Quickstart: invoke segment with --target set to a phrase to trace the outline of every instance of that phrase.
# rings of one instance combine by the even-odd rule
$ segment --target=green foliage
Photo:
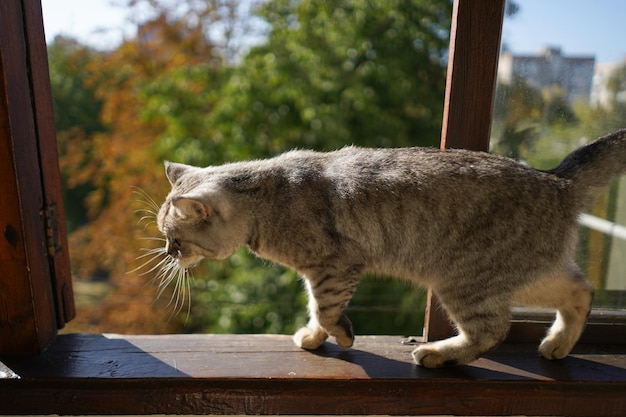
[[[612,96],[606,106],[594,105],[581,101],[570,103],[566,100],[563,90],[555,86],[546,88],[540,91],[532,87],[520,78],[511,84],[498,84],[494,109],[492,148],[495,152],[526,161],[539,168],[552,168],[569,152],[589,140],[626,126],[626,101],[624,96],[626,89],[626,64],[614,71],[607,85]]]
[[[253,49],[236,69],[224,89],[223,96],[213,115],[213,124],[219,128],[215,141],[229,140],[228,159],[243,158],[243,152],[259,156],[274,154],[293,147],[324,149],[334,149],[350,144],[373,146],[432,145],[438,142],[441,124],[442,100],[445,85],[443,59],[448,41],[449,3],[424,1],[349,1],[329,2],[277,0],[266,4],[260,12],[271,26],[267,44]]]
[[[523,154],[534,147],[538,134],[538,127],[539,121],[543,115],[543,109],[544,103],[540,93],[534,90],[524,80],[516,80],[512,85],[504,84],[498,84],[496,91],[496,101],[494,109],[494,125],[493,129],[496,133],[497,140],[492,145],[492,149],[497,153],[503,154],[515,159],[521,159]]]
[[[199,143],[194,159],[182,159],[186,162],[196,162],[203,148],[207,163],[267,156],[295,147],[329,150],[352,144],[376,146],[436,145],[439,139],[445,78],[443,59],[446,52],[450,5],[447,1],[436,2],[424,1],[400,2],[378,1],[365,2],[345,1],[329,3],[325,2],[280,0],[267,3],[260,12],[271,27],[267,44],[254,48],[231,73],[203,127],[204,134],[190,141],[184,137],[182,150]],[[206,290],[199,288],[195,291],[201,301],[194,304],[194,327],[227,332],[291,331],[304,322],[304,300],[296,275],[279,267],[257,266],[245,252],[240,252],[230,263],[212,266],[210,276],[224,277],[224,291],[217,291],[217,282],[212,277]],[[358,291],[349,310],[358,333],[421,333],[424,302],[423,291],[408,291],[405,283],[367,280]],[[391,309],[387,323],[379,320],[380,308]],[[202,306],[222,305],[211,313]],[[278,293],[268,294],[266,288],[282,288]],[[175,143],[171,136],[160,140],[160,146],[166,140]],[[171,151],[182,156],[180,147]]]
[[[55,122],[57,131],[64,132],[76,127],[88,134],[105,129],[99,118],[102,106],[101,100],[95,97],[96,86],[88,84],[92,74],[89,68],[90,64],[100,52],[79,44],[77,40],[61,36],[57,36],[48,48],[48,54],[51,86],[53,93],[53,103]]]
[[[156,144],[156,152],[162,159],[182,161],[188,164],[202,166],[222,162],[219,156],[222,152],[219,142],[213,141],[211,135],[213,131],[209,122],[209,116],[220,97],[220,90],[225,78],[225,70],[202,63],[200,64],[177,67],[158,76],[141,82],[140,89],[140,96],[144,105],[141,111],[141,116],[146,122],[162,124],[163,128]]]
[[[567,101],[562,90],[557,87],[544,88],[541,92],[532,87],[522,79],[517,79],[511,85],[501,83],[497,85],[494,112],[493,133],[494,139],[492,145],[493,151],[513,158],[526,160],[536,154],[539,139],[549,130],[559,131],[577,127],[579,119],[572,107]]]
[[[301,283],[294,272],[251,256],[246,250],[242,249],[223,262],[205,262],[192,273],[197,277],[194,281],[191,312],[188,318],[183,314],[179,316],[179,320],[184,320],[185,331],[192,332],[235,333],[291,333],[304,324],[306,317],[305,305],[306,301]]]
[[[328,150],[351,144],[367,146],[437,146],[440,136],[451,7],[450,0],[373,0],[369,1],[341,0],[335,2],[278,0],[266,1],[257,12],[268,26],[267,41],[239,58],[224,49],[229,43],[213,44],[214,27],[231,27],[232,20],[217,24],[212,2],[195,2],[188,7],[164,0],[149,0],[154,20],[143,23],[138,39],[124,43],[116,50],[93,58],[92,64],[100,68],[91,79],[76,79],[80,92],[103,101],[101,107],[79,106],[86,124],[95,123],[94,132],[106,120],[106,131],[87,135],[91,145],[76,152],[103,156],[102,162],[88,169],[78,161],[95,161],[92,157],[72,159],[72,175],[106,187],[106,193],[99,188],[80,198],[98,208],[89,223],[72,235],[77,248],[73,259],[86,270],[111,269],[116,256],[124,259],[133,239],[149,232],[140,228],[124,234],[121,218],[129,205],[128,186],[137,185],[156,197],[164,196],[168,187],[160,166],[162,158],[201,166],[235,160],[266,157],[295,147]],[[293,271],[261,261],[243,249],[224,262],[207,261],[194,270],[193,299],[188,318],[184,309],[169,325],[184,331],[251,333],[267,332],[290,333],[306,321],[306,303],[301,281]],[[424,306],[424,290],[409,289],[407,283],[367,278],[357,293],[348,313],[352,317],[356,332],[417,334],[421,331]],[[127,310],[125,318],[110,313],[103,325],[106,331],[128,331],[133,314]],[[121,278],[112,273],[118,300],[128,296],[130,277]],[[63,64],[58,66],[59,80],[68,75]],[[166,306],[168,294],[155,307]],[[62,87],[52,92],[63,99]],[[126,328],[117,330],[112,323],[122,323]],[[143,2],[132,0],[129,7]]]
[[[100,120],[100,113],[102,109],[102,102],[96,96],[96,87],[90,84],[91,72],[89,67],[99,52],[79,44],[75,39],[58,36],[48,48],[49,66],[54,115],[56,125],[58,144],[62,158],[61,169],[63,184],[63,195],[65,206],[67,227],[70,232],[75,230],[88,221],[87,210],[83,204],[75,204],[85,200],[94,189],[94,185],[87,181],[77,180],[67,168],[65,161],[78,147],[83,155],[92,154],[93,150],[89,146],[85,146],[88,136],[105,129]]]
[[[409,283],[390,278],[385,278],[366,276],[361,282],[358,289],[347,310],[347,314],[352,321],[357,334],[417,336],[422,335],[426,303],[426,289]]]
[[[550,126],[574,126],[578,123],[578,119],[567,100],[562,89],[552,87],[554,88],[543,89],[544,107],[544,121]]]

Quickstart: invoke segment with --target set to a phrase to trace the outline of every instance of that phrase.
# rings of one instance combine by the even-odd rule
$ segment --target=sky
[[[535,53],[542,46],[553,46],[560,47],[564,55],[596,55],[596,62],[622,62],[626,57],[626,1],[620,0],[516,0],[521,9],[518,13],[504,21],[502,40],[514,54],[522,54]]]
[[[120,43],[125,34],[132,37],[133,33],[127,21],[124,8],[112,5],[112,0],[42,0],[44,28],[48,42],[52,41],[59,34],[72,36],[84,43],[100,48],[111,49]]]
[[[626,0],[516,0],[521,9],[514,17],[505,19],[502,40],[514,54],[533,54],[543,46],[551,46],[560,47],[564,55],[596,55],[596,62],[620,62],[626,59]],[[125,9],[112,5],[113,0],[42,0],[44,20],[47,39],[51,41],[57,34],[71,35],[90,45],[101,48],[114,48],[124,37],[133,35],[132,27],[127,23]]]

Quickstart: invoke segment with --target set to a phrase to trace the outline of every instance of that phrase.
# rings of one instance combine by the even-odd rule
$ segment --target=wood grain
[[[493,106],[494,101],[498,61],[505,4],[505,0],[456,0],[454,3],[444,109],[441,148],[461,148],[482,151],[488,151],[489,145]]]
[[[44,32],[41,0],[23,0],[24,6],[24,17],[26,37],[28,44],[28,62],[33,102],[34,120],[38,144],[44,202],[49,211],[53,211],[56,220],[54,226],[54,253],[49,253],[51,264],[51,282],[56,305],[57,327],[62,328],[68,322],[75,317],[75,311],[65,219],[65,212],[63,203],[61,178],[57,145],[49,72],[47,49]]]
[[[295,348],[289,336],[263,335],[189,335],[161,336],[61,335],[42,356],[28,358],[0,357],[5,378],[0,380],[0,413],[115,414],[177,413],[198,414],[354,414],[417,415],[421,414],[488,415],[563,415],[583,416],[596,415],[622,416],[626,411],[626,353],[625,347],[580,346],[574,354],[562,361],[548,361],[537,357],[535,344],[506,345],[472,364],[440,370],[429,370],[413,365],[410,353],[415,346],[403,345],[399,337],[357,337],[354,349],[344,349],[326,342],[320,350],[311,352]]]
[[[0,215],[0,228],[3,232],[3,259],[0,270],[0,352],[32,353],[41,351],[55,334],[57,325],[46,246],[45,223],[42,214],[44,199],[41,182],[42,174],[40,169],[37,133],[33,110],[27,50],[28,44],[25,35],[22,3],[17,0],[0,1],[0,83],[2,81],[0,115],[3,151],[2,159],[8,163],[2,168],[0,188],[3,198]]]
[[[0,205],[0,229],[4,232],[0,242],[1,262],[0,269],[0,351],[24,354],[41,352],[54,337],[56,329],[75,316],[61,188],[47,59],[40,0],[8,0],[0,2],[0,142],[1,180],[0,191],[4,197]],[[53,225],[54,248],[50,250],[48,225]],[[54,211],[57,221],[51,224],[45,220]]]

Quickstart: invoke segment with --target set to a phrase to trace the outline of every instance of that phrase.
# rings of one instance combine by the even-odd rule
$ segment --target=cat
[[[309,322],[292,337],[298,347],[315,350],[331,335],[341,347],[352,347],[355,333],[345,311],[362,274],[369,273],[398,277],[432,288],[457,328],[457,336],[418,346],[412,354],[416,364],[429,368],[468,363],[497,347],[506,336],[510,325],[510,307],[515,304],[556,309],[556,319],[538,348],[541,355],[550,360],[567,356],[583,331],[595,291],[573,261],[577,237],[577,219],[580,211],[590,202],[596,190],[626,171],[626,129],[603,137],[571,153],[554,170],[540,171],[508,158],[482,152],[420,148],[370,149],[351,146],[329,153],[301,150],[291,151],[273,158],[201,168],[165,161],[166,176],[173,188],[158,212],[157,224],[166,239],[164,251],[179,270],[187,271],[204,258],[223,259],[245,244],[258,256],[296,269],[303,278],[308,295]]]

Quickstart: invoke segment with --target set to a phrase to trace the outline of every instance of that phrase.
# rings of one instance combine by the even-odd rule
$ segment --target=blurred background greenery
[[[154,243],[141,238],[159,236],[153,224],[139,221],[146,203],[133,191],[136,186],[159,203],[170,188],[161,169],[163,159],[204,166],[230,161],[271,156],[295,147],[328,150],[351,144],[366,146],[437,146],[440,134],[451,7],[449,0],[375,1],[340,1],[332,2],[277,0],[262,2],[182,1],[126,1],[130,17],[141,7],[143,20],[137,22],[137,35],[112,50],[95,50],[75,40],[57,36],[48,47],[70,239],[72,264],[79,301],[79,317],[68,326],[68,331],[160,332],[266,332],[291,333],[306,321],[306,301],[296,273],[258,259],[243,249],[224,262],[206,262],[194,270],[192,306],[171,318],[168,293],[155,302],[155,286],[148,284],[152,274],[128,273],[141,263],[134,259]],[[406,284],[374,277],[365,279],[352,304],[350,314],[359,333],[421,334],[425,291]],[[251,48],[239,41],[246,35],[264,39]]]

